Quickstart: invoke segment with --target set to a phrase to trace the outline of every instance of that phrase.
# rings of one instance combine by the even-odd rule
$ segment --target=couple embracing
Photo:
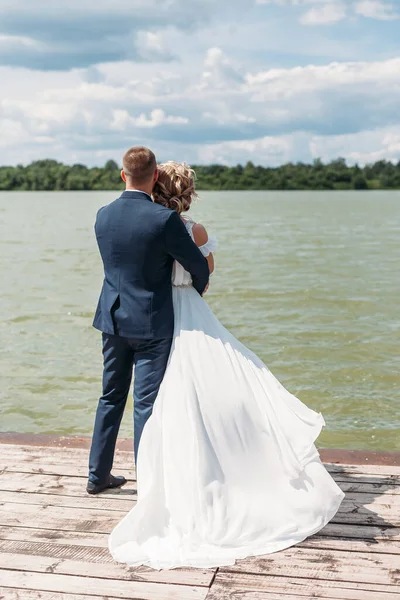
[[[124,154],[122,176],[127,188],[117,200],[99,210],[94,228],[106,275],[93,325],[102,332],[104,365],[103,390],[97,410],[90,456],[87,491],[92,494],[125,484],[125,479],[111,474],[117,436],[134,371],[134,446],[137,480],[137,503],[111,533],[109,547],[114,560],[131,565],[147,565],[157,569],[187,566],[203,568],[233,564],[236,559],[275,552],[298,543],[323,528],[337,512],[344,495],[324,467],[314,443],[325,423],[324,419],[285,389],[257,356],[239,342],[218,321],[203,298],[214,266],[213,254],[217,245],[202,226],[186,216],[195,193],[194,172],[185,164],[170,162],[157,166],[154,154],[147,148],[133,147]]]

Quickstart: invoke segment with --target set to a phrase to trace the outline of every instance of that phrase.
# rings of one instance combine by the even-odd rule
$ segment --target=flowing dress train
[[[236,559],[275,552],[294,545],[323,528],[334,517],[345,495],[324,467],[314,443],[325,423],[322,415],[312,410],[284,388],[259,358],[225,329],[192,286],[189,274],[177,263],[173,275],[175,330],[168,366],[152,414],[143,431],[137,463],[137,503],[115,528],[109,537],[109,549],[115,560],[130,565],[147,565],[157,569],[187,566],[205,568],[234,564]],[[205,256],[215,249],[215,240],[210,240],[201,250]],[[190,234],[193,223],[188,220],[187,227]]]

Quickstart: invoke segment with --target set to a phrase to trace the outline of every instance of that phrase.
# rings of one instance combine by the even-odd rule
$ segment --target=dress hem
[[[270,544],[257,549],[241,552],[234,558],[226,560],[223,559],[210,562],[210,563],[195,564],[195,561],[192,562],[183,560],[184,561],[168,566],[154,566],[153,561],[145,561],[131,562],[123,560],[118,560],[114,552],[110,552],[115,561],[131,567],[144,566],[160,571],[163,570],[170,570],[178,568],[198,568],[202,569],[209,568],[215,568],[235,565],[236,561],[252,557],[272,554],[294,546],[300,543],[309,537],[315,534],[326,526],[332,519],[338,511],[345,494],[342,492],[338,497],[334,507],[326,516],[323,520],[323,522],[309,532],[297,538],[292,538],[289,540],[282,541],[282,543]],[[219,549],[221,547],[215,546]]]

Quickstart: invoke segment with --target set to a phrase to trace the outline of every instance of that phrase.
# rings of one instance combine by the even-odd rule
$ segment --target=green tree
[[[244,166],[239,164],[233,167],[217,164],[195,166],[197,177],[197,189],[202,190],[335,190],[358,189],[400,189],[400,161],[395,164],[391,162],[383,160],[367,165],[362,168],[358,165],[348,166],[342,157],[325,164],[319,159],[315,159],[312,164],[299,163],[289,163],[276,167],[263,167],[248,161]],[[120,177],[120,168],[114,160],[108,160],[103,167],[95,167],[89,168],[81,164],[67,165],[50,159],[35,161],[27,166],[0,166],[0,190],[104,190],[117,191],[123,189],[124,185]]]

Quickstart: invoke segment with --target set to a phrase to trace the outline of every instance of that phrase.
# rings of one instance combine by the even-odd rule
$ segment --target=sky
[[[71,164],[103,165],[109,158],[120,162],[125,150],[134,145],[146,145],[155,151],[158,160],[184,160],[193,164],[220,163],[230,165],[250,161],[265,166],[275,166],[291,161],[311,162],[320,157],[324,162],[340,157],[361,165],[383,159],[400,161],[400,0],[117,0],[69,0],[68,4],[53,0],[0,0],[0,164],[17,165],[49,157]]]

